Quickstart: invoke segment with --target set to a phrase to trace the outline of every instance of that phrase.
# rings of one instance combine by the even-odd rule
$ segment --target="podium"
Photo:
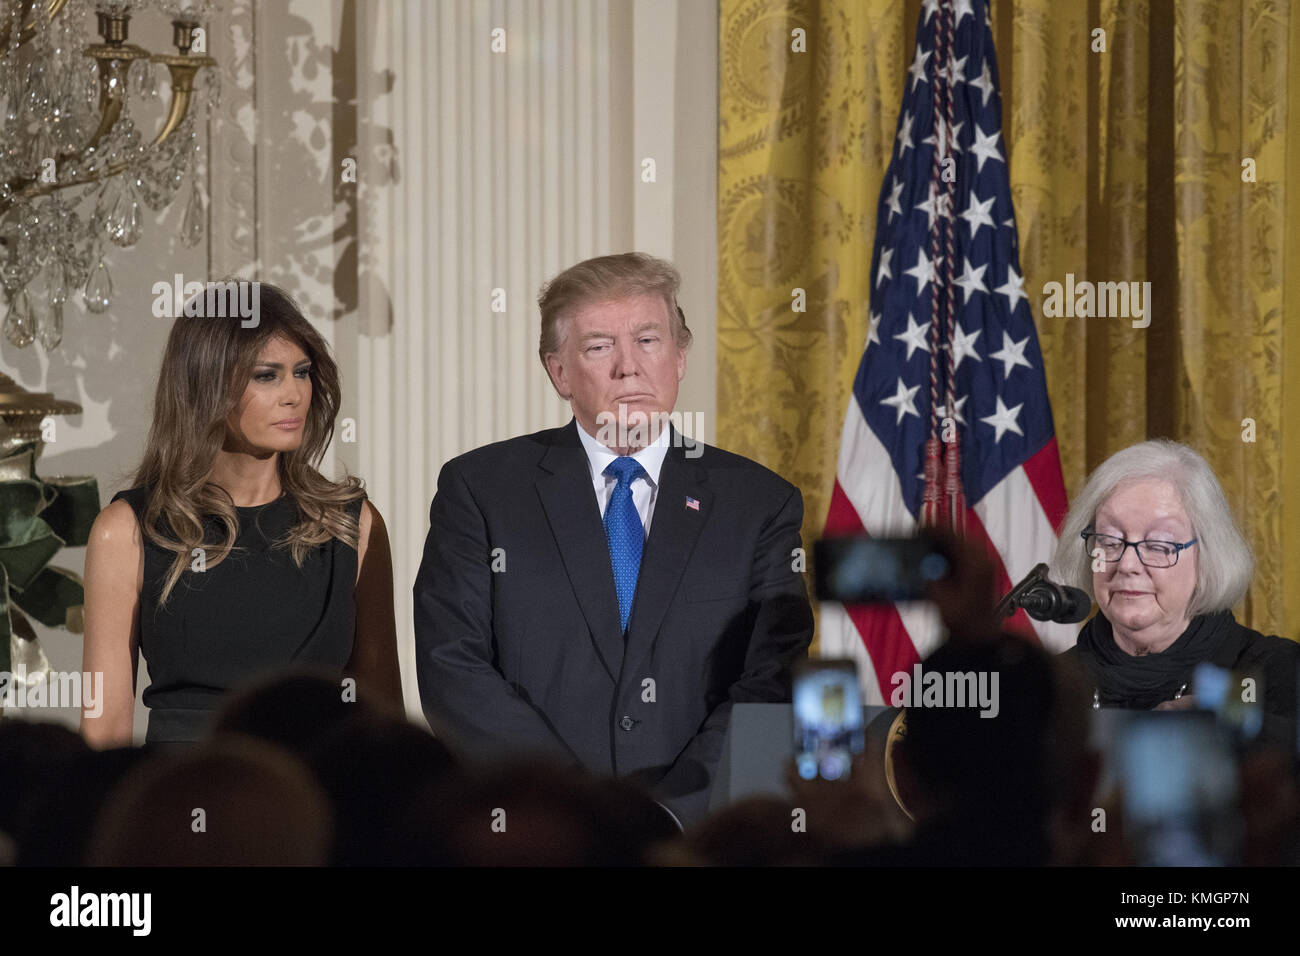
[[[766,795],[789,798],[785,783],[786,768],[794,757],[793,704],[757,703],[733,704],[729,726],[710,795],[709,810],[711,814],[746,797]],[[884,736],[898,708],[869,705],[862,707],[867,736]]]

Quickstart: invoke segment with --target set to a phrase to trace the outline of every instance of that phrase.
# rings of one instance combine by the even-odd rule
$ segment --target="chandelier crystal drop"
[[[114,290],[110,274],[102,256],[98,256],[96,265],[92,268],[83,293],[86,309],[92,313],[100,314],[106,311],[110,307]]]
[[[194,248],[201,240],[204,234],[204,207],[201,192],[196,178],[192,177],[191,195],[183,218],[181,234],[181,240],[186,247]]]
[[[11,343],[20,348],[30,345],[35,336],[30,307],[25,289],[20,289],[10,301],[9,308],[4,324],[4,331],[7,338]]]

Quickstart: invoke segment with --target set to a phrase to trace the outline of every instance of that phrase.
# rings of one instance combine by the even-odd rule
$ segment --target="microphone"
[[[1088,595],[1079,588],[1056,584],[1044,578],[1034,583],[1019,599],[1019,605],[1035,620],[1062,623],[1079,623],[1086,618],[1091,610],[1092,602]]]
[[[1000,617],[1010,616],[1018,606],[1036,620],[1063,623],[1077,623],[1083,621],[1091,610],[1092,602],[1086,593],[1080,589],[1051,582],[1046,578],[1047,564],[1040,563],[998,603],[995,613]]]

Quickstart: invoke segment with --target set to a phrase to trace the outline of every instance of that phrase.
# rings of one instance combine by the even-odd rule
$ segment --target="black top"
[[[177,581],[165,606],[158,605],[162,587],[174,556],[143,536],[144,570],[140,602],[139,647],[147,663],[151,682],[142,695],[150,711],[146,743],[187,742],[203,738],[225,694],[250,680],[294,666],[342,672],[353,651],[357,551],[336,538],[311,550],[300,569],[295,565],[289,547],[271,548],[299,519],[294,498],[284,494],[274,502],[252,507],[236,507],[239,523],[236,548],[225,560],[197,572],[192,561]],[[133,488],[113,496],[126,500],[141,521],[147,504],[147,488]],[[214,518],[204,540],[220,541],[220,526]],[[359,519],[362,498],[350,504],[348,512]]]
[[[1203,662],[1261,679],[1264,711],[1262,737],[1291,748],[1295,745],[1298,669],[1300,665],[1300,644],[1280,637],[1266,635],[1237,623],[1229,610],[1195,617],[1181,636],[1164,651],[1136,657],[1127,654],[1115,643],[1111,623],[1099,612],[1082,628],[1076,646],[1065,653],[1080,661],[1088,678],[1090,695],[1095,689],[1099,706],[1132,709],[1151,709],[1160,703],[1174,698],[1182,688],[1182,695],[1195,694],[1193,677],[1195,666]]]

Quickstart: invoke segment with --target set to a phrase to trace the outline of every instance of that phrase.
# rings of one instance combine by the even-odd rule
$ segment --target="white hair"
[[[1230,609],[1244,597],[1253,575],[1254,560],[1252,551],[1236,522],[1221,486],[1206,460],[1191,447],[1162,438],[1140,443],[1117,452],[1096,468],[1071,506],[1063,524],[1051,570],[1052,577],[1062,583],[1077,586],[1093,596],[1091,561],[1080,534],[1093,528],[1097,512],[1120,485],[1144,479],[1164,480],[1175,486],[1197,542],[1196,582],[1187,613],[1189,617]]]

